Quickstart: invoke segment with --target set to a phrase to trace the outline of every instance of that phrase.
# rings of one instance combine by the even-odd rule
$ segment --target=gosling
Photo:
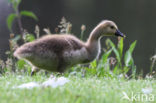
[[[81,64],[88,63],[92,61],[98,57],[100,53],[100,47],[101,49],[100,43],[100,39],[104,36],[117,36],[124,37],[124,34],[120,32],[117,26],[113,21],[105,20],[104,20],[96,26],[90,34],[89,38],[88,38],[87,42],[84,42],[75,37],[75,36],[67,34],[59,34],[47,35],[40,38],[32,42],[26,43],[20,47],[16,49],[16,50],[13,55],[19,59],[24,59],[33,65],[31,75],[33,75],[40,69],[42,69],[54,72],[63,72],[68,68],[77,64]]]

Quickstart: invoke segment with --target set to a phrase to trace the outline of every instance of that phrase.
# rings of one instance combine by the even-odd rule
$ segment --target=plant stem
[[[81,31],[81,35],[80,39],[83,40],[84,31]]]
[[[18,25],[20,30],[20,34],[22,35],[22,39],[23,39],[24,33],[22,24],[21,20],[21,16],[19,12],[19,5],[15,11],[16,12]]]
[[[156,59],[153,58],[150,70],[151,73],[153,70]]]

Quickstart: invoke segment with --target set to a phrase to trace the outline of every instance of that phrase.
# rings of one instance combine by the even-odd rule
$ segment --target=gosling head
[[[113,21],[105,20],[103,21],[96,27],[100,28],[100,33],[101,31],[100,35],[103,36],[116,36],[125,37],[123,33],[120,32],[117,26]]]

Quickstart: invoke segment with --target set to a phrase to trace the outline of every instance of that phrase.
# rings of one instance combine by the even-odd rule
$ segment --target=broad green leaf
[[[39,19],[37,17],[33,12],[29,11],[21,11],[20,14],[21,16],[25,16],[30,17],[37,21]]]
[[[125,55],[124,60],[126,66],[130,66],[134,64],[133,58],[131,53],[129,52],[131,51],[127,51]]]
[[[13,13],[11,14],[7,17],[7,24],[8,28],[12,33],[12,25],[14,20],[17,16],[17,15]]]
[[[125,65],[128,66],[129,66],[129,63],[132,57],[130,51],[126,51],[124,58]]]
[[[107,42],[112,48],[115,54],[118,61],[118,62],[122,61],[120,59],[120,55],[117,49],[116,48],[115,44],[109,39],[108,38],[106,42]]]
[[[120,57],[121,59],[122,57],[123,53],[122,55],[123,51],[123,38],[121,38],[118,44],[118,49]]]
[[[136,45],[136,41],[134,41],[130,46],[128,50],[126,52],[124,57],[124,61],[126,66],[129,66],[133,64],[133,61],[132,54]]]
[[[104,63],[106,63],[108,59],[108,56],[111,54],[112,50],[111,48],[110,50],[104,53],[102,57],[103,64]]]
[[[115,45],[110,39],[107,39],[106,42],[106,44],[110,45],[112,48],[116,46]]]
[[[118,61],[119,63],[121,61],[119,52],[118,51],[116,48],[113,48],[113,50],[115,54]]]
[[[114,68],[113,73],[116,74],[117,74],[117,70],[120,69],[118,65],[118,63]]]
[[[137,41],[135,40],[130,46],[128,51],[130,51],[131,55],[136,45]]]

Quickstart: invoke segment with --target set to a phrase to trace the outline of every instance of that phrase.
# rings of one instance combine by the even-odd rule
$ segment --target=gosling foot
[[[39,70],[38,68],[34,67],[32,69],[31,76],[35,75]]]
[[[36,73],[37,72],[33,71],[31,72],[31,76],[34,76]]]

